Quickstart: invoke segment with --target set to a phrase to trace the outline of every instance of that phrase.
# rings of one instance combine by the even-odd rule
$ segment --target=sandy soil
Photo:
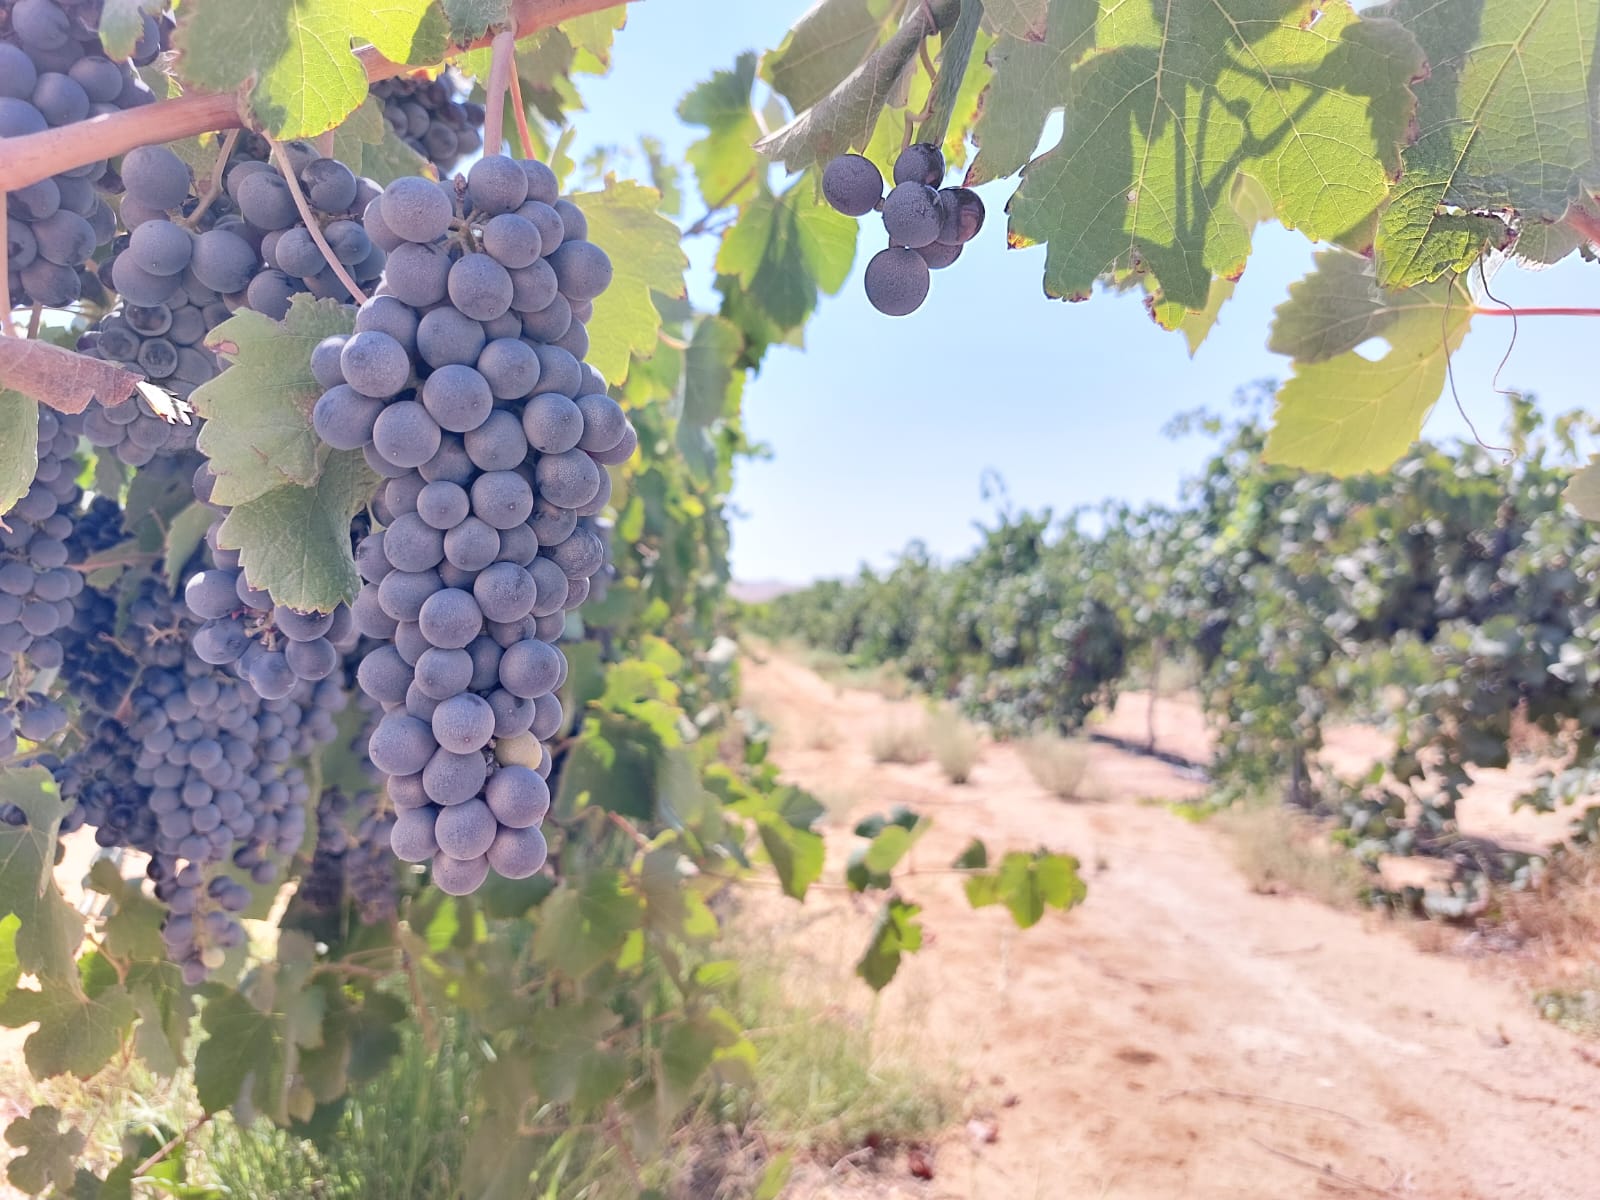
[[[1079,1200],[1275,1200],[1332,1195],[1464,1200],[1573,1200],[1600,1195],[1600,1051],[1537,1018],[1526,992],[1482,965],[1424,951],[1399,928],[1377,916],[1337,912],[1307,899],[1254,894],[1234,868],[1221,835],[1140,799],[1196,797],[1202,787],[1158,761],[1099,744],[1091,752],[1094,803],[1062,803],[1035,786],[1013,749],[988,745],[969,786],[948,785],[935,765],[874,765],[866,749],[871,732],[892,718],[913,719],[917,704],[834,686],[792,661],[747,662],[746,700],[776,726],[775,757],[786,777],[827,799],[834,826],[902,802],[933,818],[933,829],[916,848],[904,893],[922,905],[931,944],[908,962],[881,1002],[875,1028],[919,1031],[915,1054],[960,1079],[965,1112],[931,1150],[932,1180],[913,1179],[904,1155],[888,1166],[851,1160],[800,1170],[788,1194],[799,1200],[864,1196]],[[1000,910],[971,911],[954,876],[938,873],[974,835],[995,851],[1044,845],[1079,856],[1091,890],[1084,906],[1019,933]],[[761,906],[800,973],[837,980],[838,1004],[864,1011],[867,1003],[848,973],[871,924],[872,907],[836,890],[795,905]],[[1204,728],[1165,704],[1159,721],[1164,746],[1204,757]],[[1143,737],[1145,708],[1136,700],[1112,718],[1108,730]],[[836,837],[827,878],[837,879],[851,839]]]

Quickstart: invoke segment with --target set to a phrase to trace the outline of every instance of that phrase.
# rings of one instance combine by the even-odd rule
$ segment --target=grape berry
[[[946,170],[942,152],[932,144],[918,143],[906,147],[897,158],[892,169],[893,186],[885,197],[883,176],[872,162],[859,154],[838,155],[825,168],[822,181],[823,196],[832,208],[846,215],[857,217],[880,210],[890,245],[870,259],[864,278],[865,293],[872,305],[887,316],[905,316],[916,310],[926,298],[930,284],[929,272],[950,266],[960,255],[964,245],[978,235],[984,221],[984,203],[969,187],[939,188]]]

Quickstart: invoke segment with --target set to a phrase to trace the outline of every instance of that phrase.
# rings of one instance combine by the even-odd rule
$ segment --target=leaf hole
[[[1367,361],[1376,363],[1381,361],[1391,353],[1392,347],[1386,339],[1376,336],[1367,339],[1353,348],[1353,352]]]

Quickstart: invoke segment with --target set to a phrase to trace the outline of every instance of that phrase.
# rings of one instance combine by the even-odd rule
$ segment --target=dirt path
[[[1019,934],[999,910],[970,911],[953,876],[930,875],[906,881],[933,937],[886,993],[877,1028],[919,1031],[918,1054],[931,1064],[950,1060],[964,1081],[966,1112],[998,1130],[992,1143],[959,1126],[935,1146],[933,1180],[919,1183],[905,1171],[808,1170],[791,1186],[791,1197],[979,1197],[1009,1200],[1275,1200],[1338,1195],[1460,1200],[1571,1200],[1600,1195],[1600,1051],[1537,1019],[1525,994],[1459,959],[1427,954],[1380,918],[1336,912],[1309,900],[1253,894],[1234,868],[1220,836],[1139,799],[1194,797],[1200,788],[1160,763],[1099,745],[1090,753],[1097,803],[1063,804],[1036,787],[1013,750],[988,745],[969,786],[949,786],[934,766],[876,766],[866,750],[870,733],[898,713],[911,720],[917,704],[835,687],[799,665],[775,658],[745,664],[746,700],[776,726],[775,757],[785,776],[831,801],[836,825],[903,801],[936,822],[914,853],[917,866],[943,867],[974,834],[997,850],[1045,845],[1079,856],[1091,888],[1084,906]],[[862,1007],[860,986],[845,982],[871,921],[871,908],[831,891],[772,912],[799,971],[839,979],[840,1004]],[[837,837],[828,878],[837,879],[850,838]]]

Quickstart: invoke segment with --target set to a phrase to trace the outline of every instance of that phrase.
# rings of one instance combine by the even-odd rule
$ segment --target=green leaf
[[[311,412],[322,391],[310,371],[310,353],[323,338],[353,331],[353,310],[332,300],[317,301],[297,295],[283,323],[243,308],[208,334],[206,341],[230,366],[194,392],[192,402],[205,420],[198,442],[217,476],[213,497],[218,506],[238,506],[291,482],[307,487],[318,480],[326,449],[311,425]]]
[[[602,870],[587,877],[579,887],[561,887],[541,906],[533,946],[534,958],[577,980],[614,956],[632,931],[640,927],[644,918],[644,901],[619,872]]]
[[[986,20],[993,30],[1019,40],[1037,42],[1044,40],[1046,33],[1046,18],[1051,9],[1050,0],[984,0],[983,11]]]
[[[880,991],[891,981],[898,970],[902,955],[920,949],[923,943],[923,926],[915,919],[922,909],[895,896],[885,901],[877,917],[866,948],[856,966],[856,973],[875,991]]]
[[[449,27],[452,43],[463,44],[478,40],[492,27],[509,25],[511,21],[511,0],[440,0]]]
[[[661,1039],[658,1087],[662,1102],[669,1111],[680,1110],[692,1100],[695,1087],[704,1073],[713,1065],[718,1049],[736,1042],[743,1034],[737,1025],[708,1016],[694,1016],[668,1025]]]
[[[1072,857],[1042,851],[1032,854],[1018,851],[1005,854],[998,869],[991,874],[971,877],[966,882],[965,889],[971,906],[976,909],[999,903],[1007,908],[1019,928],[1029,928],[1040,920],[1048,907],[1066,911],[1086,898],[1087,888],[1078,872],[1078,861]]]
[[[28,1195],[39,1195],[54,1184],[63,1194],[73,1179],[77,1157],[85,1147],[86,1137],[74,1126],[60,1127],[61,1111],[53,1106],[34,1106],[27,1117],[18,1117],[6,1127],[6,1142],[25,1151],[8,1163],[7,1174],[10,1183]]]
[[[986,845],[981,839],[973,838],[952,864],[953,868],[963,870],[983,869],[988,867],[988,853]]]
[[[540,1098],[550,1103],[570,1103],[576,1098],[591,1060],[599,1051],[597,1042],[617,1021],[617,1016],[599,1002],[591,1000],[544,1010],[532,1025],[529,1039],[532,1046],[531,1075]]]
[[[16,960],[22,971],[35,975],[48,984],[76,991],[77,972],[74,956],[83,935],[83,920],[64,900],[54,882],[53,869],[58,828],[69,807],[61,798],[50,772],[38,766],[0,769],[0,804],[16,804],[27,816],[26,824],[16,826],[0,823],[0,916],[14,913],[20,922],[14,941]]]
[[[138,1017],[134,1040],[134,1049],[141,1060],[155,1073],[169,1079],[185,1066],[184,1048],[190,1032],[194,1010],[193,994],[183,984],[179,967],[169,961],[135,963],[129,970],[126,984]]]
[[[170,591],[175,594],[183,580],[186,565],[200,545],[216,516],[215,510],[195,501],[177,515],[166,533],[164,548],[164,575]]]
[[[359,175],[370,178],[380,185],[386,185],[397,178],[412,175],[437,176],[437,169],[399,138],[384,118],[382,105],[371,95],[334,131],[334,148],[331,156],[348,165]]]
[[[892,0],[820,0],[798,20],[778,48],[762,57],[761,74],[797,113],[809,108],[832,92],[864,60],[886,30],[888,18],[894,7]]]
[[[179,74],[187,86],[231,93],[249,83],[247,99],[252,117],[269,135],[282,139],[309,138],[335,127],[366,100],[369,84],[351,42],[370,42],[385,58],[400,64],[429,65],[443,58],[447,42],[445,22],[431,0],[262,0],[248,5],[192,4],[180,9],[175,37]]]
[[[915,64],[919,47],[934,30],[928,19],[930,10],[941,25],[953,21],[960,7],[959,0],[931,0],[930,5],[910,5],[898,29],[826,95],[811,103],[789,123],[758,141],[756,148],[793,171],[825,163],[837,155],[868,146],[881,113],[910,67]]]
[[[98,22],[99,39],[107,57],[119,61],[127,60],[132,56],[137,42],[143,32],[145,15],[159,16],[165,7],[164,0],[104,0]]]
[[[1389,289],[1436,279],[1447,271],[1462,271],[1487,247],[1503,246],[1510,236],[1501,212],[1515,212],[1531,218],[1559,219],[1584,185],[1594,185],[1597,166],[1593,103],[1593,63],[1600,12],[1593,4],[1531,3],[1527,0],[1399,0],[1378,11],[1403,23],[1419,39],[1428,61],[1427,75],[1417,83],[1417,137],[1404,153],[1404,170],[1379,227],[1376,245],[1379,281]]]
[[[37,1021],[39,1027],[24,1042],[24,1054],[30,1073],[37,1079],[69,1073],[85,1079],[93,1075],[119,1051],[135,1017],[134,1006],[125,989],[113,982],[88,994],[83,987],[60,981],[49,984],[42,990],[15,989],[0,1002],[0,1024],[15,1027]]]
[[[675,297],[685,295],[683,276],[689,262],[681,249],[679,228],[657,212],[660,196],[654,189],[633,182],[610,179],[603,190],[571,196],[587,218],[590,240],[607,252],[615,271],[610,286],[595,302],[595,313],[591,324],[589,362],[610,382],[622,382],[632,356],[648,357],[657,340],[662,318],[651,298],[652,291]]]
[[[105,919],[103,945],[108,954],[125,964],[137,959],[159,961],[165,957],[165,949],[159,932],[167,914],[165,908],[143,894],[139,879],[123,879],[111,859],[98,859],[91,866],[88,885],[111,900],[109,915]]]
[[[1564,499],[1579,516],[1590,521],[1600,521],[1600,455],[1591,456],[1588,464],[1574,472],[1563,494]]]
[[[1318,254],[1316,271],[1293,288],[1275,323],[1271,344],[1285,351],[1301,351],[1314,357],[1297,364],[1294,377],[1278,392],[1274,424],[1263,451],[1266,461],[1342,476],[1386,469],[1418,438],[1423,420],[1445,386],[1449,355],[1459,347],[1471,322],[1473,301],[1460,281],[1442,281],[1398,293],[1380,291],[1366,261],[1335,250]],[[1387,343],[1386,353],[1373,362],[1354,349],[1375,337]]]
[[[9,512],[31,486],[37,466],[38,407],[34,401],[18,392],[0,388],[0,427],[6,430],[6,437],[0,440],[0,513]]]
[[[560,23],[559,30],[575,50],[573,69],[591,74],[604,74],[611,66],[611,54],[616,32],[625,26],[627,14],[626,2],[569,19]]]
[[[910,831],[899,825],[889,825],[873,838],[864,857],[864,864],[870,872],[889,873],[896,867],[918,838],[925,824],[915,831]]]
[[[763,813],[756,817],[757,831],[763,847],[777,874],[784,892],[795,900],[803,899],[810,885],[820,877],[824,862],[824,843],[820,836],[807,830],[797,828],[773,813]]]
[[[715,263],[718,273],[736,278],[754,303],[783,330],[802,326],[816,307],[819,289],[831,295],[842,287],[854,262],[858,223],[815,201],[812,180],[804,177],[786,192],[777,196],[765,191],[746,206],[738,221],[726,232]]]
[[[885,872],[875,872],[869,869],[866,862],[869,846],[859,846],[853,849],[847,861],[845,876],[847,886],[853,891],[858,893],[870,890],[887,890],[893,886],[892,876]]]
[[[762,161],[752,145],[761,136],[750,102],[757,61],[753,52],[740,55],[732,71],[718,71],[686,95],[678,107],[678,117],[687,124],[705,127],[708,134],[688,146],[684,156],[696,172],[701,196],[710,209],[739,204],[755,191],[757,170]]]
[[[1248,255],[1249,233],[1228,200],[1240,172],[1263,183],[1281,222],[1312,237],[1358,248],[1370,244],[1380,207],[1387,197],[1413,106],[1408,84],[1422,65],[1416,41],[1393,22],[1359,20],[1345,5],[1324,5],[1316,22],[1306,20],[1305,5],[1278,5],[1265,17],[1254,0],[1185,5],[1169,0],[1157,5],[1117,5],[1101,11],[1094,53],[1070,73],[1062,141],[1030,164],[1010,205],[1012,245],[1048,242],[1044,290],[1055,298],[1084,298],[1101,277],[1137,268],[1154,274],[1165,300],[1198,311],[1207,305],[1213,276],[1236,276]]]
[[[359,452],[329,452],[320,478],[312,488],[288,484],[231,510],[218,531],[218,545],[240,551],[241,566],[254,587],[267,590],[276,601],[302,611],[330,612],[341,602],[352,602],[361,586],[351,547],[350,522],[371,499],[379,482]]]
[[[709,431],[719,422],[737,417],[746,373],[735,368],[744,347],[744,338],[737,326],[721,317],[711,316],[698,321],[684,358],[683,403],[677,434],[677,443],[691,469],[699,480],[710,482],[719,462]]]
[[[196,1094],[205,1112],[211,1114],[227,1108],[246,1097],[255,1108],[270,1115],[280,1110],[288,1038],[285,1018],[281,1014],[261,1011],[240,993],[226,989],[206,1000],[200,1019],[206,1036],[195,1052],[194,1071]]]
[[[752,1196],[752,1200],[778,1200],[789,1183],[793,1168],[793,1151],[783,1151],[772,1158],[767,1164]]]

